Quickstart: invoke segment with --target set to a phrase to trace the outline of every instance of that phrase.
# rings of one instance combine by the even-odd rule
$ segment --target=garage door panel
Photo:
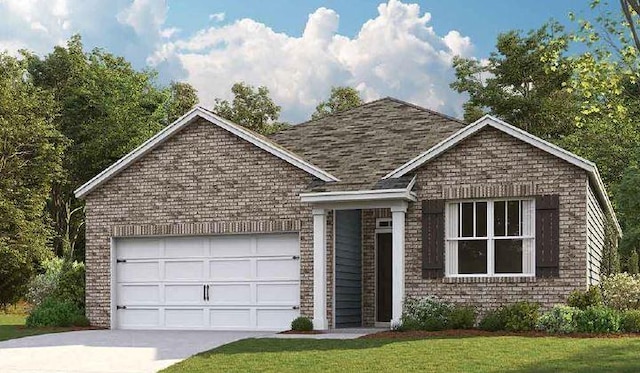
[[[254,240],[253,236],[241,235],[231,235],[227,236],[215,236],[210,239],[211,251],[211,257],[231,257],[250,256],[254,254],[253,250]]]
[[[157,304],[161,301],[160,296],[160,285],[156,284],[120,284],[117,289],[118,301],[119,304]]]
[[[208,303],[215,305],[223,305],[227,304],[231,305],[244,304],[252,304],[252,297],[251,284],[247,283],[245,284],[216,284],[210,285],[210,299]]]
[[[259,256],[288,255],[298,255],[299,251],[299,246],[297,237],[292,237],[292,235],[278,234],[273,235],[257,236],[256,249],[256,254]]]
[[[204,257],[209,255],[208,251],[208,239],[204,237],[172,237],[165,240],[165,258]]]
[[[147,239],[116,239],[116,266],[115,300],[120,307],[115,314],[117,328],[128,329],[245,329],[281,330],[289,328],[292,320],[300,314],[298,310],[300,289],[298,234],[256,234],[244,235],[171,237]],[[208,298],[205,292],[208,288]]]
[[[276,328],[285,330],[290,328],[292,320],[296,318],[299,314],[299,310],[289,309],[256,309],[256,324],[257,328]]]
[[[210,280],[222,280],[245,279],[252,279],[252,259],[228,259],[226,260],[211,260],[209,265],[210,267]]]
[[[252,324],[251,319],[251,310],[248,308],[240,308],[236,309],[210,309],[210,325],[214,328],[250,328]]]
[[[142,259],[149,258],[157,258],[161,256],[162,240],[157,238],[136,238],[134,239],[118,240],[117,243],[119,258],[125,258],[123,259],[134,258]]]
[[[257,304],[280,304],[297,305],[299,302],[299,285],[295,283],[293,284],[257,284],[256,286]]]
[[[165,302],[168,304],[176,305],[177,304],[188,304],[186,305],[201,304],[204,302],[204,286],[200,284],[167,284],[164,286]]]
[[[164,280],[167,281],[202,280],[205,278],[204,273],[204,262],[201,260],[194,260],[190,261],[165,261],[165,273]]]
[[[172,328],[186,328],[203,327],[205,324],[205,312],[203,308],[189,309],[178,309],[166,308],[164,312],[165,318],[165,326]]]
[[[117,315],[121,328],[156,328],[160,326],[160,312],[158,308],[143,308],[133,309],[129,308],[125,310],[119,310]]]
[[[160,265],[158,261],[132,261],[130,260],[124,263],[119,263],[117,267],[117,274],[119,282],[155,282],[160,281]]]
[[[256,279],[261,280],[297,280],[299,277],[299,261],[288,257],[287,258],[277,259],[257,259],[256,268]]]

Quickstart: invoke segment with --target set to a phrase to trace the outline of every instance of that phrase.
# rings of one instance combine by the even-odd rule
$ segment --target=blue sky
[[[282,119],[297,122],[308,118],[318,101],[326,97],[332,85],[349,85],[357,88],[367,101],[385,96],[393,96],[459,117],[465,97],[448,88],[454,77],[450,62],[454,55],[483,59],[492,51],[498,34],[511,29],[527,30],[539,27],[551,17],[573,28],[567,17],[570,10],[583,18],[594,18],[588,0],[452,0],[440,1],[394,0],[296,0],[207,0],[196,1],[155,0],[0,0],[0,48],[15,54],[19,48],[26,48],[45,55],[57,44],[62,44],[74,33],[81,33],[87,49],[101,47],[125,57],[138,68],[150,67],[159,70],[159,82],[186,81],[197,87],[202,105],[210,105],[215,97],[228,98],[230,86],[237,81],[267,86],[276,102],[283,107]]]

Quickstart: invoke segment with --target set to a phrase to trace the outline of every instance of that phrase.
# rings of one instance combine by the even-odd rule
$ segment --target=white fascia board
[[[391,178],[398,178],[407,174],[413,171],[432,159],[438,156],[486,126],[490,126],[508,134],[516,138],[566,161],[586,171],[589,175],[596,187],[596,191],[601,199],[604,203],[605,207],[615,223],[618,233],[621,234],[621,229],[614,210],[606,192],[604,184],[594,163],[570,152],[556,145],[539,138],[523,130],[490,115],[485,115],[477,121],[458,131],[446,139],[437,144],[433,147],[409,161],[395,170],[385,175],[384,179]]]
[[[76,198],[80,198],[118,173],[168,139],[197,117],[200,117],[212,123],[270,153],[322,180],[327,182],[340,180],[327,172],[305,161],[296,155],[278,146],[255,135],[251,132],[220,117],[211,113],[200,107],[195,107],[171,124],[160,131],[141,145],[120,159],[80,187],[74,191]]]
[[[372,201],[379,201],[402,200],[415,202],[417,199],[415,194],[409,190],[405,189],[390,189],[386,190],[368,190],[352,191],[330,192],[324,192],[302,193],[300,196],[302,202],[309,203],[347,202]]]
[[[421,166],[425,163],[443,153],[465,139],[487,126],[491,126],[516,138],[551,154],[590,172],[595,166],[593,163],[568,151],[535,136],[521,129],[511,125],[499,119],[489,115],[485,116],[455,133],[426,151],[384,176],[384,179],[401,177]]]

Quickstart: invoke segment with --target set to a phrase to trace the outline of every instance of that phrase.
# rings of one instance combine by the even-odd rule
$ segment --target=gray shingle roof
[[[392,98],[383,98],[330,116],[296,125],[268,136],[274,142],[299,155],[307,161],[338,177],[341,181],[325,188],[329,190],[344,190],[386,188],[377,184],[382,177],[433,146],[465,126],[464,122],[451,117]],[[317,189],[320,185],[311,187]]]

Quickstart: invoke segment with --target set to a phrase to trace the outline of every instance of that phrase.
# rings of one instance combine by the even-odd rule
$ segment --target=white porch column
[[[313,208],[313,262],[314,284],[313,290],[314,310],[314,316],[313,321],[314,329],[319,330],[324,330],[328,328],[326,305],[326,257],[327,253],[326,246],[326,210]]]
[[[405,296],[405,217],[407,209],[407,202],[402,202],[391,207],[392,217],[392,313],[391,326],[398,325],[401,319],[403,307],[403,300]]]

